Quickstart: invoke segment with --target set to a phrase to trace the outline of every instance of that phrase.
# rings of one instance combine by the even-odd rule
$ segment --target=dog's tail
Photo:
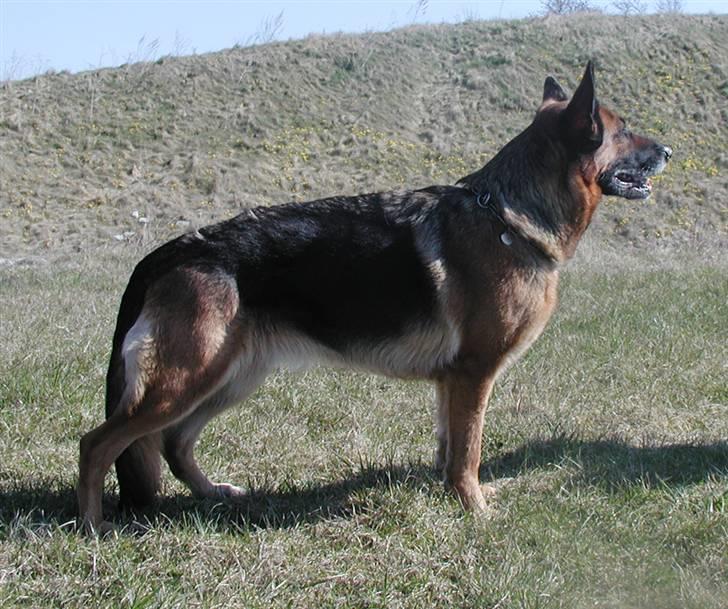
[[[153,504],[159,489],[161,476],[161,434],[157,432],[140,438],[127,447],[115,462],[115,467],[120,489],[120,509],[140,509]],[[143,307],[147,283],[138,266],[130,279],[122,299],[113,340],[112,349],[106,380],[106,416],[107,420],[128,397],[125,363],[122,347],[127,334],[139,317]]]

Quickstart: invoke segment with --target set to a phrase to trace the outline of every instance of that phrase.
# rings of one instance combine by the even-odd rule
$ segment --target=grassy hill
[[[544,77],[550,73],[572,89],[589,57],[596,61],[600,99],[622,113],[636,130],[654,136],[675,149],[674,160],[647,203],[607,199],[594,225],[596,237],[634,243],[715,241],[725,238],[728,184],[728,17],[658,15],[639,17],[580,15],[571,17],[410,27],[386,33],[322,36],[186,57],[165,57],[155,61],[75,74],[57,73],[4,84],[0,92],[0,223],[2,234],[1,259],[33,254],[50,258],[62,253],[117,246],[121,240],[149,245],[194,226],[231,216],[243,207],[350,193],[452,182],[483,164],[501,145],[528,124],[539,101]]]

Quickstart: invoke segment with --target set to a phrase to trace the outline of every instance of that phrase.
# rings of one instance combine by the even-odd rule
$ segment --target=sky
[[[75,72],[117,65],[128,62],[153,60],[165,55],[182,55],[207,52],[274,39],[281,40],[304,37],[311,33],[382,31],[417,23],[461,22],[467,19],[521,18],[543,13],[543,0],[483,0],[479,1],[425,0],[207,0],[0,0],[0,80],[24,78],[50,70]],[[728,13],[728,0],[682,0],[684,13]],[[609,8],[614,0],[591,0],[593,4]],[[639,0],[652,11],[658,0]]]

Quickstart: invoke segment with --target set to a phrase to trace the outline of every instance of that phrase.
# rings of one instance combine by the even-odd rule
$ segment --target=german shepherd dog
[[[486,502],[478,479],[484,411],[495,380],[541,333],[556,305],[559,266],[572,256],[603,194],[641,200],[651,195],[651,177],[663,170],[672,150],[628,130],[623,119],[596,101],[591,62],[571,100],[551,76],[545,82],[542,102],[532,123],[482,168],[451,186],[333,198],[247,210],[234,218],[178,237],[150,253],[136,267],[121,300],[106,383],[106,421],[81,438],[78,496],[81,519],[87,531],[99,531],[111,526],[102,520],[102,491],[105,475],[115,461],[122,507],[142,507],[153,501],[160,482],[160,456],[197,497],[234,498],[244,494],[238,486],[210,481],[193,459],[194,444],[205,424],[229,406],[246,398],[275,368],[314,362],[340,364],[397,377],[427,379],[435,383],[437,399],[437,465],[446,483],[466,509],[484,508]]]

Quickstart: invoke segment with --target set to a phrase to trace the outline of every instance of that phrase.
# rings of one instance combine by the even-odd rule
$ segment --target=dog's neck
[[[536,136],[530,127],[512,140],[490,161],[481,169],[457,181],[476,193],[490,193],[503,220],[513,232],[530,242],[548,258],[556,262],[562,262],[572,257],[581,237],[588,226],[600,195],[589,188],[580,180],[569,182],[567,169],[568,161],[562,158],[564,152],[544,141],[535,141]],[[533,176],[546,176],[539,179]]]

